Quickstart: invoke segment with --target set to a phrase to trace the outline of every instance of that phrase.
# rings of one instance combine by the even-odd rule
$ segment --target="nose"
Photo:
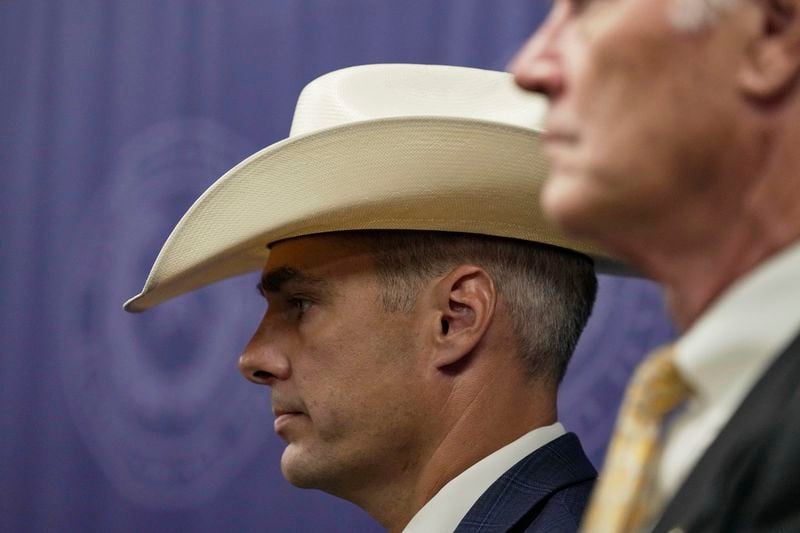
[[[243,352],[239,357],[238,366],[241,373],[246,379],[257,384],[272,386],[278,381],[287,379],[291,372],[290,362],[281,348],[281,338],[279,330],[269,329],[266,315]]]
[[[528,40],[522,47],[509,65],[509,69],[513,75],[517,85],[524,89],[540,93],[552,100],[564,90],[564,73],[561,53],[559,49],[563,22],[558,12],[558,7],[554,7],[547,19]]]

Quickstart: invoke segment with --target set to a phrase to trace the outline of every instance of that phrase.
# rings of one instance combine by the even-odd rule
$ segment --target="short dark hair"
[[[485,269],[493,278],[499,294],[507,306],[521,356],[531,376],[556,383],[560,382],[593,306],[597,290],[597,280],[592,259],[585,255],[558,247],[514,239],[462,233],[402,230],[368,230],[352,232],[356,240],[366,248],[375,261],[377,274],[383,285],[383,302],[388,311],[410,312],[424,283],[461,263],[470,262]]]

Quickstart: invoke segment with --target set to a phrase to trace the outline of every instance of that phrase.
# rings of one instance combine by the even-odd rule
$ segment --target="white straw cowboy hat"
[[[543,218],[537,197],[548,171],[542,152],[541,135],[546,108],[545,99],[517,88],[510,74],[462,67],[398,64],[351,67],[324,75],[308,84],[299,97],[289,138],[262,149],[222,176],[186,212],[164,244],[140,293],[124,304],[126,311],[139,312],[189,291],[226,278],[263,268],[271,243],[292,237],[343,230],[400,229],[466,232],[528,240],[563,247],[601,259],[606,256],[600,249],[564,236]]]

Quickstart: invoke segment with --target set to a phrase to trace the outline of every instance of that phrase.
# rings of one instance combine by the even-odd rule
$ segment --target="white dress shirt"
[[[518,462],[534,451],[566,433],[561,423],[557,423],[535,429],[477,462],[442,487],[439,492],[420,509],[404,529],[402,533],[452,533],[473,505],[488,488],[508,470]]]
[[[731,286],[676,343],[676,363],[681,374],[691,385],[695,392],[685,409],[669,427],[657,471],[656,496],[663,503],[672,498],[696,463],[762,375],[800,331],[800,242],[787,249],[763,263]]]

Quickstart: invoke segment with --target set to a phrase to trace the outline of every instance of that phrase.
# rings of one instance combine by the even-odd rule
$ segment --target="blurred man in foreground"
[[[622,408],[607,460],[585,522],[587,531],[631,531],[653,527],[660,531],[800,531],[800,387],[800,100],[800,0],[556,0],[549,16],[511,65],[520,86],[547,95],[551,105],[546,143],[552,169],[541,200],[547,215],[570,233],[600,243],[666,286],[672,314],[685,333],[672,348],[649,358],[636,373]],[[666,424],[668,414],[682,405],[683,409]]]
[[[214,184],[185,215],[166,242],[141,293],[126,304],[128,310],[141,311],[178,294],[238,273],[263,269],[259,291],[268,301],[268,311],[240,360],[240,370],[251,381],[271,387],[276,432],[288,443],[280,463],[285,477],[298,487],[317,488],[357,503],[390,531],[425,532],[476,531],[575,531],[596,474],[575,436],[557,422],[556,390],[594,302],[596,283],[591,256],[599,250],[562,236],[529,208],[546,173],[539,150],[531,149],[541,131],[535,127],[545,111],[540,98],[517,89],[509,75],[463,68],[409,65],[374,65],[336,71],[311,83],[300,96],[290,138],[249,157]]]

